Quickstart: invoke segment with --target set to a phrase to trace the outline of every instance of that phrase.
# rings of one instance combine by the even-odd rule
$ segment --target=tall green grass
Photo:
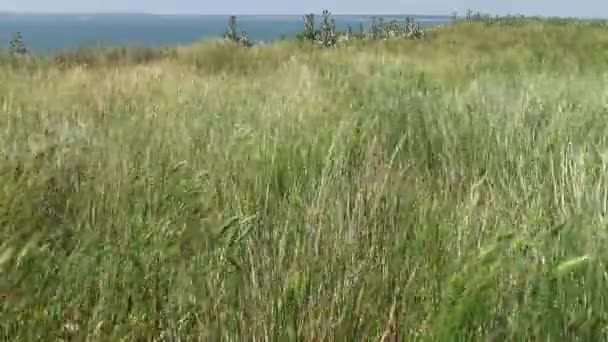
[[[6,340],[303,340],[603,340],[607,335],[606,214],[608,203],[608,53],[608,35],[605,27],[534,22],[507,27],[468,22],[430,32],[426,41],[357,42],[331,51],[292,42],[248,49],[210,43],[178,49],[159,58],[128,59],[123,63],[75,63],[67,65],[41,59],[24,67],[6,63],[0,69],[0,329]]]

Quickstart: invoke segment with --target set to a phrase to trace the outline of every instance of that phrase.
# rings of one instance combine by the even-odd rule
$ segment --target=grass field
[[[71,57],[62,63],[41,58],[1,64],[0,78],[0,329],[3,339],[14,341],[57,340],[237,340],[276,341],[543,340],[598,341],[608,338],[608,26],[534,21],[516,25],[465,23],[432,30],[425,41],[357,42],[332,50],[289,41],[252,48],[206,43],[142,57],[130,53]]]

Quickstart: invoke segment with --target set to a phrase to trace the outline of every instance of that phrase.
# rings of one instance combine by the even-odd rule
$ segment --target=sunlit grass
[[[0,261],[0,330],[8,340],[70,339],[189,340],[453,340],[601,340],[606,338],[606,212],[608,204],[608,31],[604,26],[538,23],[510,26],[467,23],[432,31],[424,41],[357,42],[335,49],[323,49],[288,41],[249,49],[210,42],[159,53],[124,51],[113,57],[92,55],[54,60],[7,62],[0,68]]]

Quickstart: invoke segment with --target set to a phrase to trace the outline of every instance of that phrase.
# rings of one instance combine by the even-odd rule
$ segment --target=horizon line
[[[174,12],[119,12],[110,11],[90,12],[82,11],[84,12],[70,11],[63,12],[47,11],[10,11],[0,10],[0,14],[38,15],[142,15],[159,16],[163,15],[180,16],[229,16],[234,15],[239,16],[300,16],[311,12],[297,13],[196,13]],[[382,15],[393,16],[404,15],[421,16],[444,17],[449,17],[451,14],[415,13],[389,13],[375,12],[365,13],[331,12],[331,15]],[[315,14],[322,14],[322,12],[317,13],[313,12]]]
[[[220,17],[233,16],[248,16],[269,17],[302,16],[311,12],[299,13],[286,13],[280,14],[276,13],[272,14],[248,13],[195,13],[173,12],[127,12],[113,11],[85,12],[69,11],[65,12],[51,11],[20,11],[0,10],[0,15],[58,15],[81,16],[128,15],[157,16],[215,16]],[[453,15],[445,13],[387,13],[377,12],[363,13],[331,12],[331,16],[402,16],[425,17],[436,17],[449,18]],[[606,20],[608,17],[598,16],[578,16],[528,14],[516,13],[502,14],[479,12],[484,15],[499,16],[518,16],[522,15],[526,17],[577,19],[593,19]],[[315,15],[321,15],[321,12],[312,12]],[[463,18],[463,13],[458,13],[459,18]]]

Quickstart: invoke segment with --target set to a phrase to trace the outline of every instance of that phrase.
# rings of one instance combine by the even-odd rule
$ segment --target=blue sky
[[[312,11],[318,12],[325,7],[334,13],[371,14],[375,13],[390,14],[394,13],[437,14],[448,14],[455,10],[463,14],[468,8],[494,14],[519,13],[529,15],[594,17],[608,17],[608,0],[218,0],[26,0],[0,0],[0,11],[33,12],[140,12],[155,13],[204,14],[301,14]]]

